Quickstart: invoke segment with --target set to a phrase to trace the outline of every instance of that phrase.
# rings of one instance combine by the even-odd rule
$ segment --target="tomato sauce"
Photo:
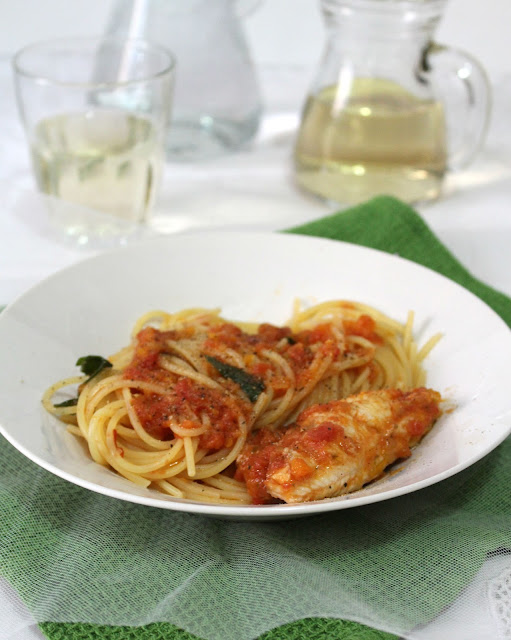
[[[345,330],[348,335],[356,335],[364,338],[375,344],[382,344],[384,339],[375,331],[376,327],[376,323],[374,319],[368,315],[363,314],[358,317],[356,321],[345,320],[343,324]]]
[[[233,323],[223,322],[197,328],[190,326],[177,330],[163,331],[150,327],[143,328],[136,337],[133,359],[123,372],[124,379],[137,380],[155,384],[164,389],[166,393],[134,392],[133,405],[140,421],[149,434],[158,439],[165,440],[173,438],[172,423],[196,428],[202,422],[201,417],[207,416],[209,425],[206,433],[200,436],[200,445],[208,449],[216,450],[233,445],[239,434],[239,418],[248,420],[253,406],[240,383],[234,378],[226,378],[208,360],[207,370],[210,377],[220,383],[221,389],[208,387],[169,371],[160,365],[160,357],[169,351],[168,341],[178,341],[182,338],[195,340],[200,354],[228,363],[232,361],[230,352],[235,351],[243,362],[242,370],[255,377],[278,398],[288,391],[291,381],[276,363],[264,356],[267,349],[283,358],[293,372],[297,389],[306,386],[315,374],[314,370],[323,359],[339,357],[339,349],[330,323],[324,323],[312,329],[293,334],[289,327],[279,327],[266,323],[259,326],[256,333],[247,333]],[[372,327],[364,322],[352,330],[369,332]]]
[[[266,479],[275,443],[280,439],[280,433],[276,433],[264,428],[249,436],[250,440],[245,447],[242,455],[238,458],[235,479],[245,483],[248,491],[254,504],[263,504],[272,502],[276,502],[267,491],[266,486]]]
[[[250,409],[249,403],[238,398],[224,389],[212,389],[185,377],[180,377],[158,365],[159,356],[165,352],[167,340],[179,337],[175,331],[159,331],[150,327],[144,329],[137,335],[133,359],[123,372],[124,379],[155,383],[164,388],[166,393],[138,392],[133,393],[133,405],[139,420],[146,431],[153,437],[160,440],[168,440],[175,437],[172,431],[172,424],[179,424],[181,428],[193,428],[201,426],[200,417],[207,416],[210,425],[205,433],[200,436],[200,446],[212,450],[217,450],[232,446],[239,435],[239,419],[247,419]]]
[[[302,387],[306,385],[313,374],[310,369],[315,357],[325,358],[330,357],[335,358],[340,354],[330,323],[324,323],[313,329],[293,334],[289,327],[279,327],[266,323],[259,325],[257,333],[247,333],[231,323],[225,323],[211,328],[204,343],[204,352],[221,359],[227,349],[232,349],[242,356],[244,361],[244,370],[253,375],[264,378],[267,385],[271,386],[274,397],[281,397],[289,388],[289,379],[279,373],[277,366],[264,359],[263,351],[272,350],[284,358],[294,373],[297,386]]]

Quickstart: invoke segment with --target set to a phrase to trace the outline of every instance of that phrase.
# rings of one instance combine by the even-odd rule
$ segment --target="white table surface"
[[[167,164],[157,212],[175,232],[208,228],[232,228],[276,230],[311,220],[332,212],[332,207],[297,192],[292,181],[289,161],[293,136],[303,95],[304,70],[295,65],[265,67],[262,72],[267,111],[258,138],[251,149],[204,164]],[[494,82],[494,113],[487,141],[476,161],[466,170],[449,178],[444,198],[420,209],[421,214],[438,236],[476,277],[511,296],[511,78],[511,74],[502,73]],[[8,62],[5,57],[0,63],[0,109],[2,126],[0,152],[0,180],[3,196],[0,217],[0,304],[9,303],[30,286],[51,273],[88,255],[91,251],[57,243],[46,233],[29,166],[25,141],[17,117]],[[485,640],[511,637],[511,629],[504,630],[489,597],[488,584],[497,579],[511,579],[511,560],[505,556],[488,562],[465,594],[464,599],[426,629],[412,635],[418,640],[455,638]],[[14,597],[8,585],[0,581],[0,639],[28,640],[42,637],[22,605]]]

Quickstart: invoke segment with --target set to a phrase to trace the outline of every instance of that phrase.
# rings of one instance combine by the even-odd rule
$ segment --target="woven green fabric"
[[[40,625],[44,634],[53,640],[95,640],[99,638],[108,638],[108,640],[197,640],[197,636],[188,633],[165,623],[155,623],[136,628],[132,627],[113,627],[85,624],[70,624],[44,623]],[[260,640],[392,640],[397,636],[372,629],[363,625],[348,621],[324,619],[304,619],[269,631],[260,636]]]
[[[463,286],[482,299],[498,313],[511,326],[511,301],[507,296],[495,290],[473,277],[438,239],[420,216],[403,203],[391,197],[382,196],[348,210],[295,228],[292,232],[307,235],[336,239],[377,249],[409,259],[434,270],[450,278]]]
[[[5,441],[0,441],[0,569],[38,620],[43,633],[51,640],[193,640],[200,638],[282,640],[390,640],[396,636],[384,631],[402,632],[429,621],[455,599],[494,550],[511,548],[511,439],[507,440],[486,458],[440,485],[386,502],[296,521],[267,523],[226,522],[129,504],[85,491],[47,473],[26,460]],[[447,275],[481,297],[511,325],[511,300],[472,277],[435,237],[414,210],[391,198],[381,198],[295,229],[289,232],[334,238],[399,254]],[[114,611],[117,618],[144,620],[135,624],[90,624]],[[270,612],[272,622],[261,628],[256,623]],[[196,617],[186,616],[193,609]]]

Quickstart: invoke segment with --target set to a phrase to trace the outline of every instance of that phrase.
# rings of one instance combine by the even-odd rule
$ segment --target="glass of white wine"
[[[144,40],[104,38],[100,39],[62,39],[30,45],[16,54],[13,60],[16,92],[19,110],[29,144],[35,177],[39,190],[50,196],[52,221],[67,235],[83,245],[99,238],[125,238],[147,221],[156,198],[164,160],[165,138],[169,124],[175,73],[175,60],[173,54],[161,46],[148,43]],[[64,203],[73,203],[74,207],[65,208]]]

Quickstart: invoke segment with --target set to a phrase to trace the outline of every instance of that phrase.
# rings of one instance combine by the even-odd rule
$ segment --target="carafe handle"
[[[483,67],[475,58],[463,51],[432,42],[427,49],[423,58],[423,71],[429,76],[445,107],[449,150],[447,162],[450,169],[459,170],[470,163],[484,142],[490,118],[492,100],[490,83]]]

